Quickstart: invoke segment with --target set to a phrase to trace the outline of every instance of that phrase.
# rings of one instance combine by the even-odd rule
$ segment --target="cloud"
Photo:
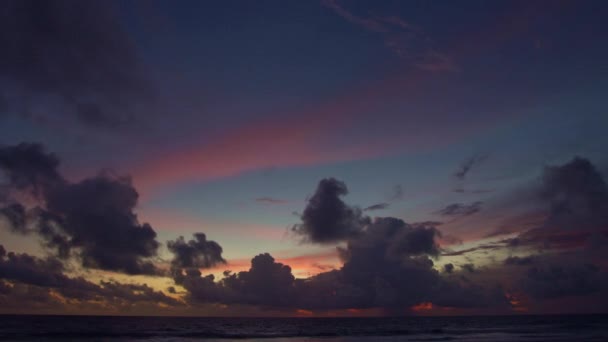
[[[325,244],[338,242],[360,234],[366,224],[368,224],[370,219],[362,215],[362,211],[357,208],[349,206],[342,201],[341,197],[346,195],[348,192],[346,185],[342,182],[333,178],[327,178],[320,181],[315,192],[308,202],[301,216],[302,223],[295,225],[291,228],[294,233],[303,237],[305,241],[313,243],[320,243]]]
[[[523,266],[532,264],[535,260],[533,256],[520,257],[516,256],[510,256],[504,260],[504,264],[507,265],[514,265]]]
[[[158,271],[150,259],[156,255],[159,244],[156,239],[156,233],[148,223],[138,223],[137,216],[134,212],[138,199],[138,194],[128,177],[120,177],[105,173],[74,183],[67,182],[58,172],[59,160],[52,154],[46,153],[41,145],[33,144],[14,145],[0,148],[0,169],[7,177],[9,190],[3,195],[6,203],[1,212],[11,224],[12,230],[25,234],[36,233],[44,239],[46,246],[55,249],[60,257],[67,258],[75,252],[85,267],[124,272],[130,274],[154,274]],[[14,198],[8,198],[11,191],[18,191],[36,198],[38,205],[28,210]]]
[[[593,229],[608,226],[608,186],[602,176],[589,160],[578,157],[561,166],[547,167],[543,174],[543,183],[540,193],[541,198],[549,204],[550,214],[545,224],[552,229]]]
[[[0,217],[4,217],[6,219],[11,230],[20,232],[25,231],[26,219],[26,210],[24,206],[18,203],[12,203],[0,208]]]
[[[70,238],[71,248],[79,248],[79,254],[85,267],[120,271],[132,274],[154,274],[156,270],[152,262],[144,259],[155,256],[159,245],[156,239],[156,234],[152,227],[146,223],[140,224],[134,211],[138,198],[138,193],[133,187],[129,178],[100,175],[77,183],[69,184],[54,191],[47,197],[47,210],[61,217],[58,223],[61,228]]]
[[[18,289],[25,289],[36,292],[40,298],[25,298],[24,305],[32,300],[40,300],[49,301],[53,298],[52,291],[63,297],[82,302],[91,301],[97,302],[103,301],[109,304],[121,304],[132,305],[138,302],[147,302],[174,306],[182,304],[178,301],[159,292],[144,284],[123,284],[113,281],[102,281],[99,285],[92,283],[81,277],[71,278],[64,274],[65,269],[60,259],[49,257],[43,259],[23,253],[19,254],[5,251],[4,247],[0,245],[0,279],[11,281],[11,287],[2,282],[4,289],[0,294],[0,298],[4,297],[4,303],[19,296]]]
[[[521,233],[514,241],[520,246],[533,246],[545,248],[565,249],[581,247],[595,234],[608,235],[608,185],[602,176],[591,162],[583,158],[577,157],[562,165],[546,167],[542,175],[540,187],[536,190],[537,199],[545,209],[539,220],[533,221],[534,225]]]
[[[455,251],[448,249],[444,250],[441,255],[444,256],[458,256],[463,255],[474,252],[483,251],[490,251],[502,249],[507,246],[507,242],[499,242],[495,243],[482,244],[478,246],[465,249],[461,250]]]
[[[525,291],[533,297],[542,299],[563,297],[568,296],[578,296],[591,294],[599,291],[605,287],[606,283],[602,278],[606,276],[601,273],[598,267],[592,264],[585,264],[581,265],[540,267],[534,267],[530,268],[522,285]]]
[[[436,212],[443,216],[469,216],[474,214],[480,211],[483,203],[484,202],[478,201],[469,204],[457,203],[451,204],[440,210]]]
[[[187,241],[181,236],[177,240],[167,242],[167,247],[174,257],[171,263],[173,270],[172,272],[175,277],[182,275],[182,269],[199,268],[210,268],[220,264],[225,264],[226,260],[222,256],[223,249],[219,244],[214,241],[207,240],[205,233],[193,233],[194,239]]]
[[[389,196],[389,200],[392,201],[399,201],[403,199],[404,197],[404,191],[402,185],[398,184],[393,187],[391,195]]]
[[[464,180],[469,173],[470,173],[473,168],[477,167],[487,159],[489,155],[484,155],[478,154],[466,160],[462,163],[460,167],[454,174],[455,177],[460,180]]]
[[[588,257],[581,258],[580,255],[572,254],[559,253],[520,257],[510,257],[505,260],[506,267],[517,268],[511,271],[511,277],[516,279],[515,284],[516,289],[537,300],[548,300],[572,296],[581,297],[588,296],[605,290],[608,285],[608,276],[596,265],[591,262]]]
[[[307,279],[297,279],[292,275],[290,267],[278,262],[268,254],[261,254],[252,259],[250,269],[236,274],[225,272],[225,277],[217,282],[212,275],[203,276],[199,270],[191,270],[181,277],[176,278],[176,282],[188,290],[187,300],[192,303],[250,304],[268,308],[280,308],[314,310],[318,311],[355,308],[381,308],[388,313],[403,313],[404,308],[423,302],[432,302],[438,305],[465,307],[484,307],[490,305],[506,306],[506,300],[501,294],[481,286],[466,286],[443,277],[434,269],[431,258],[440,255],[436,240],[441,233],[432,226],[411,226],[398,218],[377,218],[358,234],[347,238],[345,247],[338,248],[344,264],[342,268],[323,272]]]
[[[284,204],[288,203],[288,201],[283,199],[279,199],[270,197],[260,197],[255,199],[255,201],[259,203],[270,204]]]
[[[65,182],[57,170],[60,162],[57,156],[52,153],[47,153],[42,145],[33,143],[22,143],[14,146],[0,146],[0,170],[3,171],[11,186],[19,190],[31,190],[35,196],[41,196],[51,188]]]
[[[142,68],[133,43],[121,25],[115,7],[102,1],[90,1],[62,0],[41,3],[29,0],[9,0],[4,3],[0,12],[0,45],[3,51],[0,61],[0,99],[5,107],[0,110],[20,113],[25,116],[44,121],[54,112],[66,112],[82,123],[97,127],[115,126],[130,120],[129,108],[132,102],[144,99],[148,90],[142,74]]]
[[[330,9],[335,13],[349,22],[371,32],[381,35],[383,39],[385,47],[389,49],[399,57],[406,59],[412,63],[412,65],[420,69],[435,72],[456,71],[457,67],[452,59],[437,49],[432,39],[418,27],[395,15],[381,16],[359,15],[341,5],[338,0],[323,0],[322,5]]]
[[[385,202],[381,203],[380,203],[369,206],[363,209],[363,211],[367,211],[382,210],[389,208],[390,204]]]

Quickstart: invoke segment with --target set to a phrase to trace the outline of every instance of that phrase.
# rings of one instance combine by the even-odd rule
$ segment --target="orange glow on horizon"
[[[426,311],[432,310],[433,308],[433,304],[430,302],[422,302],[411,307],[411,310],[415,312]]]

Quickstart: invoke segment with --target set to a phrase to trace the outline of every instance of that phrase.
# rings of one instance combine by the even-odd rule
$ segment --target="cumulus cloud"
[[[183,277],[183,269],[190,269],[209,268],[219,264],[225,264],[226,262],[222,255],[223,250],[221,246],[214,241],[207,240],[205,233],[193,233],[194,239],[187,241],[181,236],[175,240],[166,242],[169,250],[174,256],[171,262],[173,276],[179,278]]]
[[[294,225],[292,229],[293,232],[303,237],[305,241],[316,243],[336,243],[360,234],[365,225],[369,223],[370,219],[362,214],[362,212],[359,208],[349,206],[342,201],[341,197],[345,196],[348,192],[346,185],[342,182],[333,178],[327,178],[320,181],[314,194],[309,200],[301,216],[302,223]]]
[[[596,234],[608,235],[608,186],[605,180],[590,161],[584,158],[576,157],[567,163],[559,166],[552,166],[546,167],[542,175],[541,184],[537,192],[538,198],[545,208],[543,219],[534,226],[520,234],[517,238],[517,244],[521,246],[538,246],[544,248],[551,248],[564,249],[584,246],[590,237]]]
[[[582,229],[604,227],[608,226],[608,186],[602,176],[589,160],[578,157],[561,166],[546,167],[543,176],[543,183],[540,195],[550,206],[550,215],[545,225],[554,229]]]
[[[21,143],[14,146],[0,146],[0,169],[4,174],[8,180],[10,185],[18,190],[31,190],[34,195],[39,196],[43,196],[52,188],[65,182],[57,170],[60,162],[57,156],[52,153],[47,153],[42,145],[31,143]]]
[[[28,0],[9,0],[4,2],[0,12],[0,42],[3,52],[0,58],[0,103],[4,104],[2,111],[18,112],[25,116],[43,120],[51,114],[49,108],[58,112],[67,112],[82,123],[95,126],[115,126],[130,119],[129,105],[146,97],[148,90],[143,77],[142,67],[133,44],[126,31],[121,25],[114,5],[101,1],[91,1],[63,0],[44,2]]]
[[[47,247],[55,248],[60,257],[67,258],[75,252],[85,267],[116,271],[132,274],[154,274],[158,271],[150,259],[156,255],[159,244],[156,239],[156,233],[149,224],[139,222],[134,212],[138,199],[138,194],[128,177],[119,177],[106,173],[85,179],[76,183],[67,182],[57,171],[59,161],[53,154],[46,153],[41,145],[33,144],[0,147],[0,170],[7,176],[9,193],[13,190],[24,192],[38,199],[38,206],[27,209],[15,199],[7,198],[9,195],[5,193],[5,204],[0,213],[10,222],[12,230],[26,234],[35,233],[42,237]]]
[[[484,307],[490,305],[506,306],[506,300],[499,292],[479,285],[474,287],[445,278],[433,268],[432,258],[439,257],[440,251],[437,241],[441,233],[430,223],[409,224],[397,218],[386,217],[375,219],[353,234],[344,237],[346,245],[337,249],[344,264],[340,269],[326,271],[307,279],[295,279],[289,266],[277,262],[268,254],[261,254],[253,258],[250,270],[234,274],[226,271],[224,279],[216,281],[213,275],[204,275],[197,269],[189,270],[175,279],[177,284],[182,285],[188,292],[188,300],[195,303],[253,304],[263,307],[317,310],[328,310],[354,308],[382,308],[390,313],[403,312],[403,309],[421,302],[432,302],[436,304],[463,307]],[[332,198],[336,199],[336,193],[345,193],[346,186],[333,180],[329,185],[338,185],[345,191],[334,191]],[[328,186],[321,181],[320,187]]]

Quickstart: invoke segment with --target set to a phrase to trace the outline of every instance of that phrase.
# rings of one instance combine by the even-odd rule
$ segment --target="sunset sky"
[[[608,96],[608,1],[177,1],[6,1],[0,5],[0,227],[0,313],[268,316],[438,315],[605,312],[608,304]]]

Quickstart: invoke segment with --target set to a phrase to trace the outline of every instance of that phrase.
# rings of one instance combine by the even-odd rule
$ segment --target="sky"
[[[0,234],[0,313],[240,316],[338,316],[587,313],[606,312],[608,301],[608,154],[608,118],[605,91],[608,87],[607,3],[603,1],[266,1],[8,1],[0,9]]]

